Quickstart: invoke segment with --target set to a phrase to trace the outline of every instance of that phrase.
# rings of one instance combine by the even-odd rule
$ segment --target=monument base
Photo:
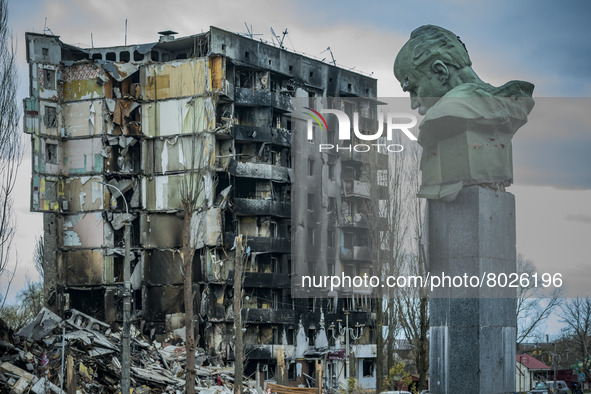
[[[439,288],[430,295],[430,392],[438,394],[515,393],[516,288],[495,286],[489,278],[495,277],[497,284],[505,282],[501,274],[516,273],[515,222],[515,202],[512,194],[477,186],[461,189],[455,201],[430,200],[428,204],[428,269],[432,276],[442,276],[463,278],[461,285],[459,279],[445,288]],[[484,279],[482,286],[471,287],[478,282],[473,277],[478,277],[480,282]]]

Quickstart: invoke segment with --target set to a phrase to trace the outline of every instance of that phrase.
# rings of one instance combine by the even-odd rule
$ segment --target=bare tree
[[[195,392],[195,353],[196,345],[194,315],[194,303],[195,293],[193,289],[193,261],[198,243],[198,234],[192,234],[203,230],[203,228],[193,229],[193,216],[197,213],[203,216],[208,207],[202,207],[200,202],[205,202],[204,191],[207,173],[205,158],[207,154],[205,147],[205,138],[200,138],[205,133],[194,133],[191,144],[191,167],[185,179],[182,183],[180,193],[183,211],[182,252],[183,263],[185,319],[186,337],[187,357],[186,368],[187,372],[185,389],[187,393],[191,394]]]
[[[0,318],[6,322],[10,327],[16,331],[18,330],[34,319],[35,317],[43,307],[43,284],[40,282],[31,282],[28,278],[26,287],[17,294],[17,304],[6,305],[0,312]]]
[[[187,355],[185,392],[191,394],[195,393],[195,380],[196,376],[195,363],[195,351],[198,340],[195,336],[194,301],[196,293],[193,289],[193,261],[197,249],[203,248],[203,241],[199,242],[200,236],[204,231],[206,212],[212,202],[206,194],[206,185],[208,184],[213,187],[213,180],[209,166],[209,161],[212,153],[207,141],[212,135],[206,131],[200,131],[193,129],[189,143],[189,160],[186,166],[185,178],[181,183],[180,190],[181,204],[183,211],[182,252],[184,282],[183,294],[185,310],[185,326]],[[197,127],[197,107],[193,98],[190,102],[193,119],[192,126]],[[197,86],[196,73],[194,73],[193,85]],[[182,145],[186,140],[181,140]]]
[[[374,248],[377,252],[376,260],[379,277],[385,282],[386,277],[396,275],[399,271],[404,258],[404,246],[407,229],[405,221],[406,213],[404,203],[405,186],[403,180],[405,175],[406,167],[404,158],[397,153],[389,157],[388,170],[383,169],[377,171],[385,171],[387,177],[378,175],[377,186],[387,186],[387,194],[385,203],[380,202],[378,190],[372,192],[372,214],[377,215],[377,219],[370,220],[372,226],[371,230],[373,239],[378,241]],[[384,390],[389,372],[395,364],[394,354],[396,337],[400,328],[397,317],[393,289],[386,288],[383,298],[378,297],[376,319],[377,328],[376,387],[377,393]],[[386,337],[382,334],[387,331]],[[382,183],[386,179],[386,184]]]
[[[552,312],[560,302],[560,297],[561,293],[559,288],[554,289],[550,295],[546,295],[542,293],[543,289],[534,286],[534,282],[532,280],[528,286],[517,288],[517,336],[516,341],[518,346],[528,338],[532,338],[537,336],[540,326],[549,317]],[[518,254],[517,259],[517,274],[526,274],[530,277],[537,272],[532,260],[525,258],[522,254]]]
[[[9,270],[9,265],[13,257],[13,240],[16,229],[16,222],[13,209],[13,194],[16,181],[17,171],[22,159],[23,150],[21,140],[21,135],[18,129],[19,119],[19,110],[16,98],[18,83],[16,64],[16,54],[8,23],[8,7],[7,0],[0,0],[0,278],[13,274]]]
[[[582,362],[582,369],[586,376],[590,376],[591,368],[590,358],[591,332],[591,298],[587,297],[583,298],[578,297],[570,299],[568,302],[563,303],[561,307],[561,320],[565,327],[564,331],[567,336],[571,338],[573,344],[571,351],[577,354],[578,360]]]
[[[428,356],[428,331],[430,326],[428,304],[428,294],[427,287],[422,287],[397,288],[396,302],[397,316],[406,338],[413,347],[414,362],[419,375],[418,390],[426,389],[426,380],[429,367]],[[421,151],[419,145],[411,145],[405,151],[405,159],[407,163],[405,174],[403,181],[406,186],[405,191],[404,207],[407,214],[406,221],[409,237],[406,246],[407,252],[404,257],[405,264],[402,270],[405,274],[426,277],[426,261],[421,240],[423,233],[423,220],[425,208],[425,202],[416,196],[420,185],[419,164]]]

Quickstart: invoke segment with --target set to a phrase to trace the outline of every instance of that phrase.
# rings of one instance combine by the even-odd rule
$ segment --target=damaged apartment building
[[[204,348],[210,363],[231,365],[234,359],[232,310],[235,237],[242,233],[247,241],[242,307],[245,348],[245,375],[261,383],[266,380],[293,386],[314,384],[319,378],[327,388],[346,383],[346,364],[365,387],[375,386],[375,359],[376,355],[375,302],[365,290],[347,291],[329,297],[294,297],[292,284],[304,271],[319,274],[362,274],[372,271],[372,223],[376,221],[372,196],[384,196],[386,185],[378,181],[379,190],[374,193],[371,186],[388,165],[386,154],[362,154],[351,150],[319,153],[317,141],[335,141],[335,133],[322,133],[314,126],[316,142],[292,139],[292,130],[307,123],[306,118],[292,116],[295,100],[303,99],[312,107],[315,101],[335,96],[334,106],[346,112],[360,111],[363,120],[370,122],[378,83],[373,78],[211,26],[206,33],[176,39],[173,31],[162,32],[158,43],[86,49],[62,43],[58,36],[26,33],[27,58],[30,69],[30,96],[24,100],[24,129],[32,138],[31,211],[44,213],[45,297],[47,306],[62,317],[71,307],[113,324],[122,321],[122,288],[124,256],[124,225],[127,209],[131,215],[131,270],[133,319],[139,328],[153,334],[182,327],[183,299],[181,187],[191,172],[198,170],[200,191],[191,233],[197,246],[193,264],[194,308],[200,348]],[[292,243],[308,245],[307,251],[292,260]],[[348,335],[351,353],[344,354]],[[295,187],[294,174],[300,172],[299,179]],[[336,122],[327,117],[333,130]]]

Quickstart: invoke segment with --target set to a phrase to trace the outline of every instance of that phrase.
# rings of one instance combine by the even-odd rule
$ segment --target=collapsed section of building
[[[375,387],[376,328],[375,321],[376,300],[366,291],[352,289],[331,297],[294,298],[292,286],[305,265],[309,274],[337,274],[360,275],[371,272],[377,242],[372,235],[378,217],[373,199],[386,199],[388,159],[384,153],[367,154],[344,149],[336,152],[319,152],[317,142],[336,143],[335,133],[318,133],[316,144],[292,138],[293,123],[306,121],[291,116],[293,99],[319,100],[338,96],[333,105],[349,114],[359,110],[369,123],[371,99],[375,101],[377,85],[373,78],[211,26],[207,32],[177,39],[165,31],[158,42],[116,47],[83,49],[61,42],[58,36],[26,33],[27,57],[30,68],[30,96],[24,100],[24,129],[32,138],[31,210],[44,213],[44,293],[47,307],[62,317],[71,307],[112,324],[122,321],[121,290],[124,260],[124,221],[131,214],[131,280],[133,291],[133,317],[142,331],[154,334],[184,326],[182,251],[183,210],[180,190],[197,171],[199,176],[198,208],[193,218],[191,235],[197,248],[193,263],[193,304],[200,347],[206,350],[211,364],[231,364],[234,359],[232,301],[236,235],[247,238],[242,307],[245,347],[245,374],[260,382],[271,381],[287,385],[308,385],[320,379],[326,387],[339,387],[352,375],[365,387]],[[293,244],[308,244],[307,252],[292,263]],[[300,174],[297,188],[292,187],[296,173]]]

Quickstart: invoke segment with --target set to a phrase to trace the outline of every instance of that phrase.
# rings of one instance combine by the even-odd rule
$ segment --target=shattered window
[[[328,200],[328,212],[335,212],[336,210],[336,198],[334,197],[329,197]]]
[[[388,170],[377,170],[377,182],[379,186],[388,186]]]
[[[328,166],[328,174],[329,180],[334,180],[335,176],[335,164],[333,163],[329,163]]]
[[[335,231],[331,230],[328,230],[327,237],[328,238],[327,242],[329,247],[334,247],[335,245]]]
[[[373,377],[373,373],[375,364],[375,359],[364,359],[363,362],[363,377]]]
[[[57,145],[48,143],[46,145],[46,163],[49,164],[56,164],[58,163],[57,154]]]
[[[314,245],[315,228],[308,228],[308,245]]]
[[[56,186],[57,188],[57,183],[54,181],[50,181],[46,180],[45,193],[45,200],[51,201],[55,201],[57,198],[57,191]]]
[[[379,217],[382,218],[386,218],[388,215],[388,200],[379,200],[378,213]]]
[[[57,112],[55,107],[46,106],[45,108],[44,121],[44,125],[48,128],[56,128],[57,126]]]
[[[45,69],[43,71],[44,80],[43,81],[43,88],[46,89],[54,90],[55,88],[55,70]]]
[[[344,235],[344,244],[343,246],[348,249],[352,248],[353,246],[354,239],[354,235],[353,233],[345,232]]]
[[[294,363],[290,363],[288,369],[288,380],[289,380],[293,381],[296,380],[296,364]]]
[[[270,222],[269,227],[270,233],[272,237],[277,237],[278,235],[278,227],[276,222]]]

